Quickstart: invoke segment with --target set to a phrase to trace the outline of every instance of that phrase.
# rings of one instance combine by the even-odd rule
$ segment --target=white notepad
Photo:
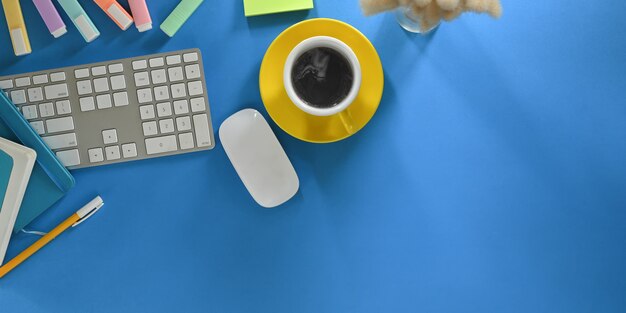
[[[0,200],[1,204],[0,209],[0,265],[3,263],[6,252],[23,197],[36,159],[36,155],[35,151],[0,137]]]

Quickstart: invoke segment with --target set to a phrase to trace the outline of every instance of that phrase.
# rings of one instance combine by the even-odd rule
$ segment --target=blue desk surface
[[[0,282],[0,312],[564,312],[626,312],[626,302],[626,25],[624,1],[504,1],[504,19],[495,22],[484,16],[466,16],[425,38],[403,32],[390,14],[367,18],[361,15],[357,1],[316,0],[316,10],[245,19],[241,0],[206,1],[178,34],[170,40],[158,29],[142,35],[133,28],[123,34],[91,1],[82,2],[102,32],[102,37],[87,46],[72,25],[68,35],[53,41],[30,1],[22,1],[35,53],[22,59],[13,57],[4,23],[0,26],[0,75],[80,64],[193,47],[203,49],[214,127],[239,109],[253,107],[263,112],[257,79],[262,56],[273,38],[289,25],[313,17],[334,17],[352,24],[368,36],[379,51],[386,73],[386,89],[380,109],[369,125],[358,135],[336,144],[316,145],[295,140],[272,124],[301,178],[300,193],[279,209],[262,209],[251,200],[220,146],[209,152],[76,171],[77,187],[53,209],[37,220],[31,228],[48,230],[99,193],[107,205],[88,222],[62,236]],[[178,1],[151,1],[150,6],[157,26]],[[9,253],[12,257],[36,239],[24,234],[14,237]]]

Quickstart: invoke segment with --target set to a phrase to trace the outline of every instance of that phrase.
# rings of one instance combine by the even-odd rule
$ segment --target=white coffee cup
[[[326,36],[315,36],[307,39],[298,44],[289,54],[284,67],[283,79],[286,92],[293,103],[301,110],[309,114],[317,116],[331,116],[345,111],[355,100],[360,90],[362,77],[361,68],[358,58],[351,48],[343,42],[335,38]],[[329,48],[341,54],[348,62],[352,70],[353,76],[353,83],[347,96],[339,103],[331,107],[325,108],[314,107],[305,102],[297,95],[292,82],[292,71],[295,64],[299,57],[306,52],[316,48]],[[347,119],[342,116],[342,120]],[[352,127],[346,126],[347,129]]]

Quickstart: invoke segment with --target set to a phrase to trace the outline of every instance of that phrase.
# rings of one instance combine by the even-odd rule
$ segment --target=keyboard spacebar
[[[169,136],[160,137],[154,138],[150,138],[145,140],[146,148],[146,153],[149,155],[176,151],[178,150],[176,137],[174,134]]]
[[[52,136],[42,137],[43,141],[47,144],[49,148],[53,150],[77,146],[77,141],[75,133],[70,133],[68,134],[56,135]]]

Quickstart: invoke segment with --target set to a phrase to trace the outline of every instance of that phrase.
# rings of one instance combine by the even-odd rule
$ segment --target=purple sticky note
[[[44,21],[51,34],[56,38],[59,37],[67,32],[66,26],[60,16],[57,10],[53,4],[51,0],[32,0]]]

